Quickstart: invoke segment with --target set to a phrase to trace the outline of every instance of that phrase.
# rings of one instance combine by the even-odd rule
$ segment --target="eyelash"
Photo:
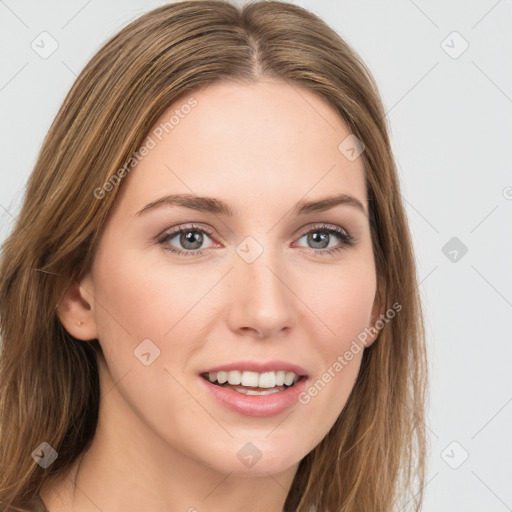
[[[300,235],[299,239],[312,232],[321,232],[337,236],[341,241],[339,245],[329,249],[316,249],[308,248],[316,255],[330,255],[341,252],[347,248],[352,247],[355,243],[354,238],[344,229],[334,225],[327,225],[323,224],[314,226]],[[194,256],[201,256],[204,254],[202,250],[181,250],[169,245],[165,246],[169,240],[180,234],[197,231],[198,232],[206,233],[209,237],[213,239],[213,235],[211,231],[205,227],[201,227],[197,225],[191,224],[192,225],[183,226],[169,233],[166,233],[157,238],[157,242],[163,246],[165,250],[177,255]]]

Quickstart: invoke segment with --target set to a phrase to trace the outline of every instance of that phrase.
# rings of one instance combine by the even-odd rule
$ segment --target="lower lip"
[[[261,417],[269,417],[277,415],[287,410],[297,403],[299,394],[304,390],[307,378],[302,378],[292,386],[282,391],[266,395],[247,395],[213,384],[200,376],[198,377],[204,384],[215,399],[222,405],[228,409],[235,412],[246,416]]]

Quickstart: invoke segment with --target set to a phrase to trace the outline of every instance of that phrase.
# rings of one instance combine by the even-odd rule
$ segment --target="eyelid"
[[[313,230],[325,230],[340,231],[347,234],[349,236],[351,236],[349,232],[345,227],[339,226],[335,224],[321,223],[314,223],[309,225],[304,228],[302,228],[300,232],[303,233],[298,237],[301,237],[307,234]]]
[[[307,226],[301,229],[300,234],[296,237],[296,241],[315,230],[333,233],[340,239],[340,243],[334,247],[322,249],[317,249],[300,246],[316,255],[327,255],[339,252],[356,244],[357,240],[346,228],[334,224],[320,223],[317,223]],[[213,233],[213,229],[205,225],[198,223],[190,223],[171,228],[163,232],[155,238],[157,242],[163,245],[165,241],[173,238],[180,233],[188,231],[198,231],[206,233],[216,245],[218,243]],[[186,250],[170,246],[174,248],[166,248],[167,251],[178,255],[185,254],[189,256],[202,255],[205,249]]]
[[[214,230],[206,225],[198,223],[191,223],[189,224],[179,225],[176,227],[167,229],[157,236],[156,239],[167,238],[171,235],[175,235],[185,230],[195,230],[204,231],[214,239]],[[334,224],[320,223],[314,223],[309,225],[299,231],[300,234],[294,235],[300,238],[314,229],[321,229],[337,231],[340,230],[353,239],[353,235],[345,228]]]
[[[157,241],[175,236],[181,232],[189,230],[192,231],[204,231],[212,238],[214,237],[213,233],[213,229],[205,225],[197,223],[192,223],[188,224],[180,225],[165,230],[156,237]]]
[[[354,246],[358,241],[357,237],[353,235],[345,228],[336,224],[318,223],[305,227],[298,239],[299,239],[314,231],[323,231],[336,236],[340,239],[340,243],[334,247],[322,249],[306,248],[316,254],[321,255],[326,255],[335,253],[347,248]]]

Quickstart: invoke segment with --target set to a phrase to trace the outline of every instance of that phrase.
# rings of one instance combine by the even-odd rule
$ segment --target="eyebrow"
[[[232,216],[238,215],[238,210],[228,203],[218,199],[210,197],[203,197],[190,194],[174,194],[167,195],[149,203],[136,213],[137,216],[144,214],[162,205],[175,206],[187,208],[203,212],[207,212],[219,215]],[[367,217],[367,213],[362,203],[354,197],[346,194],[331,196],[312,201],[299,201],[293,208],[293,213],[297,215],[303,215],[318,212],[323,212],[340,205],[346,205],[354,207],[359,210]]]

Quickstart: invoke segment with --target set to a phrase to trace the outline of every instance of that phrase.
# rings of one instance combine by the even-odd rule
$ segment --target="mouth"
[[[255,417],[269,417],[278,415],[293,407],[297,404],[299,395],[305,389],[308,379],[306,372],[302,367],[283,361],[276,360],[267,362],[255,361],[241,361],[211,368],[200,373],[198,377],[210,397],[223,408],[240,415]]]
[[[276,393],[282,392],[292,387],[300,380],[306,378],[306,376],[300,376],[294,372],[282,370],[274,371],[262,372],[235,370],[225,371],[221,371],[205,372],[200,374],[202,378],[214,385],[246,395],[259,396],[264,396]]]

